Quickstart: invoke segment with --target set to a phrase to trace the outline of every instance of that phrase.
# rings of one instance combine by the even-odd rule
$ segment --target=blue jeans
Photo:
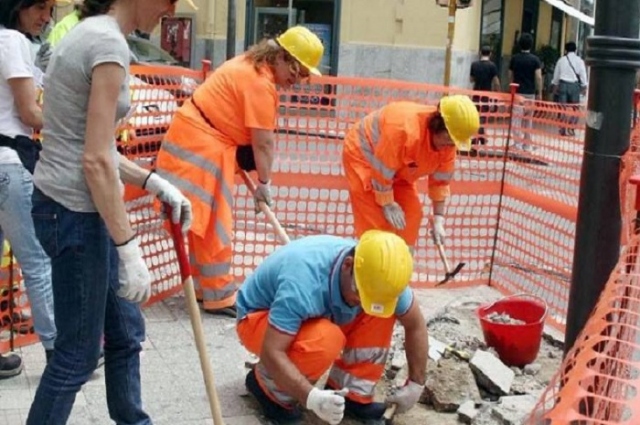
[[[35,188],[32,213],[37,235],[44,249],[51,258],[56,321],[58,329],[54,355],[44,371],[27,419],[27,425],[51,425],[66,424],[77,393],[90,377],[96,367],[100,352],[102,335],[104,331],[105,376],[108,407],[111,419],[119,425],[148,425],[152,422],[142,408],[140,373],[140,352],[145,333],[144,319],[139,305],[125,300],[115,295],[118,288],[118,254],[99,213],[81,213],[70,211]]]
[[[21,268],[28,297],[35,331],[46,350],[53,349],[56,336],[56,329],[54,319],[54,304],[51,280],[51,269],[50,260],[43,250],[35,234],[33,222],[30,215],[31,207],[31,195],[33,191],[32,175],[20,164],[1,164],[0,169],[0,247],[3,247],[3,238],[6,237]]]

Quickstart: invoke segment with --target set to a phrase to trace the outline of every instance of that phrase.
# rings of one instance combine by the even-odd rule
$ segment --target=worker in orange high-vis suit
[[[467,95],[443,96],[437,107],[404,101],[391,103],[371,113],[352,127],[345,138],[343,153],[343,166],[348,182],[356,236],[362,235],[368,229],[379,229],[395,232],[405,240],[409,246],[415,247],[423,215],[423,207],[420,201],[416,181],[428,175],[428,196],[432,203],[432,235],[435,242],[444,243],[445,203],[450,194],[449,182],[453,176],[457,150],[468,151],[471,147],[470,139],[479,129],[479,117],[476,107]]]
[[[224,63],[211,74],[177,112],[164,139],[157,158],[157,172],[181,190],[189,199],[193,207],[194,221],[188,236],[189,247],[197,298],[202,301],[205,312],[226,314],[235,317],[235,302],[237,287],[231,274],[233,228],[232,217],[234,178],[238,165],[247,170],[256,169],[259,184],[255,193],[255,206],[259,201],[271,205],[270,181],[274,152],[274,132],[279,102],[276,86],[287,88],[302,81],[312,74],[321,75],[317,69],[323,54],[323,47],[319,38],[305,27],[297,26],[289,29],[275,39],[264,40],[244,53]]]
[[[413,262],[409,247],[400,237],[390,232],[371,230],[363,234],[359,241],[327,235],[311,236],[294,241],[276,250],[260,264],[239,290],[237,331],[241,342],[250,352],[260,356],[260,360],[246,377],[245,386],[258,400],[266,417],[276,424],[303,424],[302,414],[296,404],[301,404],[328,423],[339,424],[345,414],[371,424],[385,424],[382,418],[387,404],[397,404],[397,412],[402,413],[414,406],[423,392],[428,349],[427,327],[417,301],[408,285],[413,271]],[[408,374],[407,383],[383,403],[373,401],[376,385],[383,375],[396,320],[404,327]],[[314,383],[330,368],[327,384],[324,390],[314,387]]]

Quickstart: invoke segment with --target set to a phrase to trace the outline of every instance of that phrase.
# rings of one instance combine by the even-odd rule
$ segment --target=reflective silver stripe
[[[453,173],[451,172],[436,172],[431,175],[434,179],[442,181],[448,181],[452,179],[453,175]]]
[[[213,163],[201,156],[192,153],[181,148],[166,139],[163,143],[163,147],[167,152],[212,174],[219,184],[226,202],[230,208],[233,206],[233,197],[230,189],[222,178],[221,170]],[[156,172],[183,192],[191,194],[207,205],[210,205],[212,210],[216,211],[216,204],[213,196],[200,187],[195,185],[189,181],[176,176],[159,168]],[[217,234],[223,244],[227,246],[231,244],[231,238],[224,226],[217,220],[215,224]]]
[[[214,290],[205,288],[200,285],[202,292],[204,301],[219,301],[224,300],[233,296],[238,289],[235,282],[231,282],[221,289]]]
[[[372,167],[374,169],[380,173],[386,179],[392,179],[395,174],[395,171],[389,168],[379,159],[375,157],[374,151],[380,139],[379,122],[379,112],[377,111],[361,121],[359,128],[359,136],[361,149],[366,159]],[[371,121],[371,135],[370,133],[371,140],[369,141],[366,136],[365,125],[367,121]]]
[[[335,382],[339,388],[348,388],[350,392],[352,392],[364,397],[370,397],[374,396],[376,382],[364,379],[358,378],[348,373],[334,365],[329,375],[329,379]]]
[[[231,239],[229,235],[221,222],[216,220],[215,226],[217,235],[221,241],[223,245],[227,246],[231,245]]]
[[[392,185],[384,185],[377,181],[376,179],[372,178],[371,180],[372,186],[375,191],[382,192],[386,192],[394,190]]]
[[[390,349],[376,348],[344,348],[341,358],[347,364],[351,365],[361,363],[372,363],[384,366]]]
[[[233,202],[233,197],[232,192],[222,177],[222,172],[218,165],[204,157],[184,149],[169,141],[164,140],[162,144],[162,149],[182,160],[188,162],[201,169],[211,174],[218,182],[224,198],[228,205],[232,208]]]
[[[275,382],[269,375],[262,363],[258,363],[255,368],[256,373],[258,374],[263,384],[268,392],[273,396],[282,404],[286,406],[293,405],[295,400],[292,397],[280,390],[278,388]]]

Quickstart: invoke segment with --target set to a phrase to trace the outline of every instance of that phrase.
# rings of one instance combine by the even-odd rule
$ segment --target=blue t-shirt
[[[239,289],[237,299],[238,321],[242,320],[249,313],[262,310],[269,310],[269,324],[282,332],[293,335],[297,334],[303,322],[310,319],[324,317],[341,326],[352,322],[362,311],[360,306],[352,307],[345,303],[340,291],[340,266],[357,242],[353,240],[333,236],[324,235],[307,237],[290,242],[285,246],[279,248],[265,259]],[[395,312],[396,316],[401,316],[407,313],[413,301],[413,291],[408,287],[401,293]]]

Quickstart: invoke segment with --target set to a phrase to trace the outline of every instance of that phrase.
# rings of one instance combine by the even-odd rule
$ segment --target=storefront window
[[[319,68],[323,74],[335,74],[337,66],[336,62],[339,38],[337,32],[339,28],[338,15],[341,0],[249,0],[248,3],[246,48],[264,38],[271,38],[285,31],[288,27],[296,25],[304,25],[319,36],[324,46],[324,54]]]
[[[481,31],[480,42],[481,46],[487,45],[492,47],[492,59],[499,68],[500,64],[502,45],[502,22],[503,0],[482,0],[482,10]]]
[[[593,34],[593,27],[582,22],[580,22],[578,26],[577,46],[579,54],[583,57],[585,57],[587,44],[586,43],[587,38]],[[580,0],[579,10],[589,16],[595,16],[595,0]]]

